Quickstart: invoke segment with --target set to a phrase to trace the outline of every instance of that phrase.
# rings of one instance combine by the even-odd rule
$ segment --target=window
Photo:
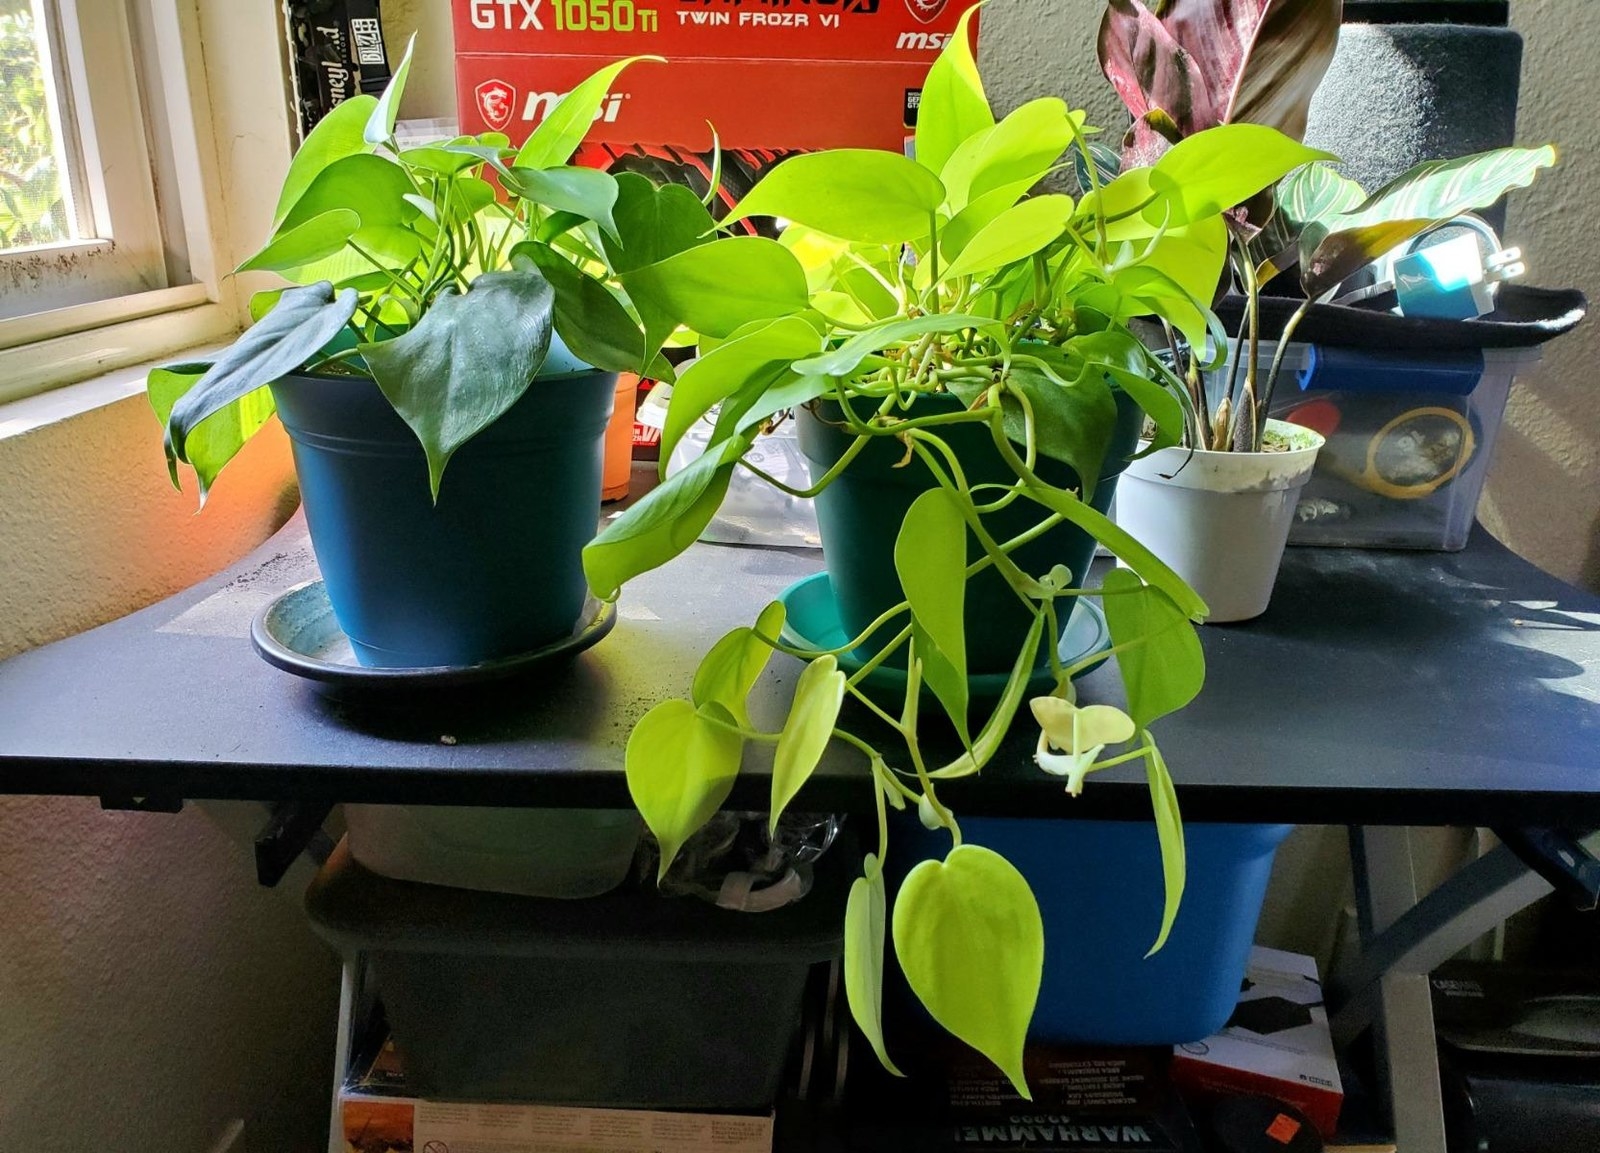
[[[208,108],[194,6],[167,0],[0,0],[0,401],[124,364],[165,355],[183,345],[217,337],[233,324],[233,306],[221,304],[207,190],[216,188],[214,152],[198,147]]]

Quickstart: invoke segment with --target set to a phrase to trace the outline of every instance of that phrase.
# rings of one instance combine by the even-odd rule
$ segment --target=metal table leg
[[[1389,971],[1378,979],[1375,1032],[1379,1076],[1389,1104],[1397,1147],[1407,1153],[1447,1153],[1433,1018],[1427,972]],[[1370,945],[1418,904],[1408,830],[1401,828],[1351,827],[1350,835],[1359,924],[1363,943]]]

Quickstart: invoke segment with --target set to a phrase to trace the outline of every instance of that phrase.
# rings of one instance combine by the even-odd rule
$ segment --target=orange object
[[[1266,1131],[1266,1135],[1270,1137],[1279,1144],[1288,1145],[1302,1128],[1300,1123],[1287,1115],[1279,1113]]]
[[[618,376],[615,392],[614,407],[605,434],[602,488],[602,501],[613,501],[625,498],[629,492],[631,472],[635,407],[639,379],[637,375],[623,373]]]

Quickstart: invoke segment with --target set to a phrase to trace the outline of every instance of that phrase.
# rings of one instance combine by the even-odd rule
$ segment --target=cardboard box
[[[1296,1106],[1310,1118],[1324,1138],[1331,1138],[1336,1128],[1343,1094],[1316,965],[1312,958],[1257,946],[1253,949],[1244,987],[1234,1014],[1220,1033],[1201,1042],[1175,1046],[1171,1079],[1188,1100],[1201,1100],[1232,1094],[1261,1094]]]
[[[1160,1049],[1083,1049],[1031,1044],[1023,1059],[1033,1101],[1023,1100],[996,1067],[971,1051],[943,1039],[930,1039],[902,1081],[891,1081],[868,1052],[861,1054],[866,1066],[852,1066],[846,1125],[846,1148],[863,1153],[957,1153],[962,1150],[1027,1150],[1031,1153],[1105,1153],[1129,1148],[1158,1153],[1199,1153],[1200,1141],[1168,1080],[1169,1053]]]
[[[432,1101],[408,1096],[402,1058],[388,1040],[339,1093],[340,1124],[347,1153],[704,1153],[771,1153],[774,1117],[512,1104]]]

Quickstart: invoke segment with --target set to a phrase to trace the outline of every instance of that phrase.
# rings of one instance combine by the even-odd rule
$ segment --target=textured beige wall
[[[1513,392],[1480,516],[1511,547],[1558,575],[1600,590],[1600,371],[1600,319],[1592,317],[1579,330],[1547,347],[1545,363]],[[1524,143],[1556,142],[1561,148],[1561,166],[1512,200],[1506,229],[1509,240],[1524,247],[1532,283],[1583,288],[1593,304],[1600,305],[1600,157],[1594,127],[1593,58],[1600,45],[1600,5],[1520,0],[1513,4],[1513,22],[1526,40],[1517,135]]]
[[[258,889],[248,843],[236,830],[260,825],[262,815],[240,804],[168,815],[105,813],[93,798],[0,797],[0,1150],[39,1153],[209,1153],[239,1120],[251,1153],[305,1153],[324,1148],[338,981],[334,956],[310,933],[295,892]],[[110,620],[196,582],[255,546],[293,510],[294,494],[286,443],[275,425],[228,469],[204,515],[195,515],[195,492],[173,493],[166,477],[160,431],[135,379],[80,387],[0,408],[0,657]],[[224,230],[240,239],[221,258],[228,264],[263,235],[288,151],[274,0],[196,0],[222,184],[217,205]],[[195,683],[170,686],[172,723],[182,725],[185,696],[204,689],[205,670],[195,670]],[[65,407],[83,410],[68,419],[45,420]]]

